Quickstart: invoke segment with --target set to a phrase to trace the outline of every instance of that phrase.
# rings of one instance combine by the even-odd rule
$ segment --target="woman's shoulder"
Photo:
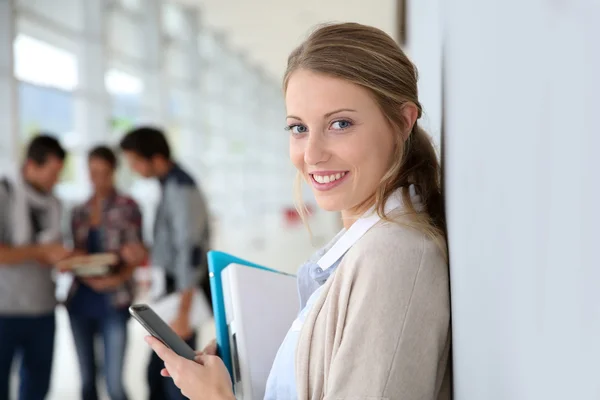
[[[383,280],[387,277],[412,275],[422,268],[431,269],[436,274],[448,275],[448,266],[442,250],[439,243],[427,234],[411,226],[407,217],[395,218],[394,222],[388,221],[380,221],[361,237],[349,251],[343,259],[347,272],[354,274],[366,273],[373,277],[381,275]],[[439,239],[443,245],[443,239]]]

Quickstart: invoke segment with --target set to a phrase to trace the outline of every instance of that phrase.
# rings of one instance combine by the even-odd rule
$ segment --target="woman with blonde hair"
[[[334,239],[300,268],[298,275],[299,294],[302,309],[278,351],[266,388],[266,399],[410,399],[451,399],[451,368],[449,355],[451,346],[449,282],[439,164],[429,137],[417,124],[422,112],[417,93],[417,70],[394,40],[378,29],[353,23],[321,26],[290,55],[283,85],[287,112],[287,129],[290,133],[290,157],[301,178],[311,186],[319,206],[325,210],[341,212],[344,228]],[[192,399],[234,399],[230,379],[222,361],[212,354],[200,354],[195,362],[183,359],[152,338],[147,338],[150,345],[165,362],[164,376],[171,376],[184,395]]]

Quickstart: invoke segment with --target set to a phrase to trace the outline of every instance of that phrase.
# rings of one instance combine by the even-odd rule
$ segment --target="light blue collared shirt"
[[[297,399],[297,394],[295,374],[295,354],[301,328],[314,303],[318,298],[325,283],[336,270],[341,258],[334,263],[331,267],[324,271],[319,266],[317,262],[338,240],[346,231],[342,230],[332,241],[318,251],[305,263],[300,267],[297,277],[298,292],[300,300],[300,312],[286,336],[277,353],[267,383],[264,400],[293,400]]]

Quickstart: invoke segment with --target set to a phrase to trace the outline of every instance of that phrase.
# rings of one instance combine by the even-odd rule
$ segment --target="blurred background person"
[[[55,287],[52,268],[54,264],[67,257],[71,252],[62,245],[60,201],[51,193],[61,174],[66,153],[57,140],[49,135],[38,135],[27,146],[25,161],[20,171],[12,176],[3,178],[0,182],[0,399],[8,399],[10,370],[15,356],[21,355],[19,400],[43,400],[49,389],[53,356],[55,329]]]
[[[108,393],[112,400],[122,400],[127,399],[122,377],[127,338],[128,309],[134,297],[133,271],[138,264],[123,262],[108,277],[76,278],[71,289],[71,294],[67,303],[74,340],[80,365],[82,385],[81,394],[83,400],[98,400],[98,393],[96,385],[97,363],[94,346],[97,337],[101,337],[104,347],[103,363]],[[142,218],[139,207],[133,199],[118,192],[115,187],[114,177],[118,159],[110,148],[103,146],[92,149],[88,156],[89,175],[93,188],[93,193],[89,200],[73,210],[71,226],[75,250],[89,254],[110,252],[119,253],[129,244],[142,242]]]
[[[162,131],[151,127],[141,127],[128,132],[123,138],[120,145],[131,169],[145,178],[158,178],[161,186],[161,198],[155,218],[153,247],[151,253],[152,264],[164,268],[167,293],[177,292],[181,295],[175,317],[171,322],[171,326],[177,334],[187,342],[193,349],[196,345],[196,333],[190,323],[194,289],[198,286],[202,288],[207,304],[211,303],[206,255],[210,240],[209,217],[204,196],[193,178],[172,159],[170,147]],[[171,380],[162,379],[159,375],[164,363],[152,352],[147,374],[151,400],[167,399],[171,400],[185,398]],[[138,263],[145,258],[146,250],[140,246],[123,253],[131,262]]]

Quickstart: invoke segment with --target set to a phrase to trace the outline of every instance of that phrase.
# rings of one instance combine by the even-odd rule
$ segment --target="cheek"
[[[379,182],[390,166],[392,157],[394,153],[394,146],[393,142],[379,139],[377,140],[372,140],[356,143],[350,148],[346,148],[345,159],[358,170],[358,175],[361,180],[366,180],[374,182]]]
[[[106,184],[110,182],[110,177],[109,175],[105,173],[102,173],[97,175],[97,182],[98,182],[102,184]]]
[[[372,167],[380,177],[386,173],[392,163],[396,148],[396,143],[392,132],[386,130],[377,135],[377,138],[369,143],[369,152],[375,157],[371,157]]]
[[[290,159],[293,165],[300,171],[304,171],[304,147],[300,141],[296,139],[291,138],[290,140],[289,151]]]
[[[61,169],[56,169],[56,170],[51,172],[50,177],[49,177],[52,182],[55,183],[59,181],[61,173]]]
[[[332,156],[336,159],[342,160],[350,166],[355,169],[359,176],[372,176],[375,172],[375,166],[381,162],[381,155],[377,151],[377,145],[371,140],[366,140],[355,138],[352,140],[347,141],[342,145],[338,146],[333,152]]]
[[[141,174],[145,174],[146,173],[146,169],[144,164],[140,162],[136,162],[132,163],[132,169],[137,172]]]

